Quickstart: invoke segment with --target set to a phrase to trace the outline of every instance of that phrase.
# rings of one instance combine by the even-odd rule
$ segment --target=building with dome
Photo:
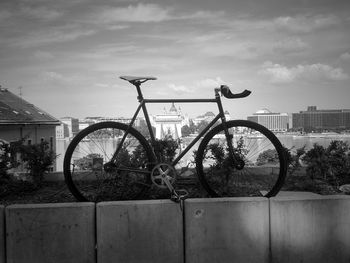
[[[155,126],[156,130],[156,135],[155,135],[157,139],[162,139],[166,137],[166,136],[170,136],[174,139],[178,139],[182,137],[182,134],[181,129],[186,123],[186,119],[183,115],[180,106],[177,110],[174,103],[173,102],[168,112],[164,107],[164,113],[162,114],[157,115],[153,116],[153,126]]]
[[[203,115],[197,116],[194,120],[193,118],[193,122],[196,126],[197,125],[204,121],[205,122],[210,123],[216,116],[213,112],[209,111]],[[231,119],[230,114],[227,110],[224,113],[225,117],[227,121]]]
[[[270,130],[276,132],[285,132],[288,130],[289,126],[289,117],[287,113],[274,113],[269,110],[265,108],[258,111],[251,116],[248,116],[247,119],[254,122],[258,123],[264,126]]]

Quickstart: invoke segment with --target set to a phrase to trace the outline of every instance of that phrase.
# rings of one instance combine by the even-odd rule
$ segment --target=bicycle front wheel
[[[78,201],[88,201],[97,202],[102,201],[123,200],[140,199],[145,188],[150,186],[151,182],[150,177],[151,163],[153,163],[153,155],[147,140],[135,129],[124,124],[115,122],[102,122],[90,126],[83,130],[75,136],[67,149],[64,159],[64,176],[69,189]]]
[[[269,197],[274,196],[278,193],[282,186],[286,175],[286,165],[284,149],[275,135],[269,130],[263,126],[253,122],[242,120],[235,120],[226,122],[233,149],[233,158],[229,153],[228,142],[225,135],[223,123],[212,129],[203,139],[198,149],[196,160],[197,172],[200,181],[209,194],[214,197],[253,196],[262,196]]]

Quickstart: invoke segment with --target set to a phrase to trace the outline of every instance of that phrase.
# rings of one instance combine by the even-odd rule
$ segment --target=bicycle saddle
[[[142,83],[148,80],[155,80],[158,78],[149,76],[145,77],[129,76],[120,76],[120,78],[129,82],[132,83],[138,82]]]

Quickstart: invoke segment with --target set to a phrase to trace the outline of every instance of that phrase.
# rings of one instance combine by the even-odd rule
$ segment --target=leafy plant
[[[154,144],[153,142],[153,147],[156,155],[159,161],[162,162],[171,163],[174,159],[176,155],[176,153],[179,147],[179,143],[170,136],[160,140],[155,140]]]
[[[49,171],[55,160],[56,156],[54,152],[50,147],[48,141],[43,141],[39,144],[25,145],[20,145],[18,150],[21,156],[21,159],[29,173],[32,178],[36,184],[40,184],[42,182],[44,174]]]
[[[9,144],[3,141],[0,141],[0,182],[3,181],[4,181],[9,179],[8,171],[11,167],[11,161],[10,148]]]
[[[322,179],[326,181],[332,185],[338,186],[341,184],[350,182],[350,150],[349,146],[346,142],[340,141],[332,141],[328,147],[326,148],[317,144],[314,144],[313,148],[308,151],[302,159],[307,165],[306,171],[308,176],[312,179]]]
[[[81,158],[75,161],[74,164],[80,170],[87,170],[92,169],[93,165],[93,160],[95,159],[102,158],[102,156],[98,154],[92,153],[93,154],[88,154],[88,155]]]

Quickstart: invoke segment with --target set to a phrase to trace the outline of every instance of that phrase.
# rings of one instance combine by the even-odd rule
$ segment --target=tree
[[[144,119],[141,119],[139,125],[138,127],[137,125],[137,129],[144,137],[149,138],[150,136],[149,130],[146,122]],[[152,126],[152,129],[154,135],[156,131],[155,127]]]
[[[88,154],[88,155],[74,161],[74,165],[80,170],[87,170],[92,169],[94,159],[103,158],[101,155],[94,153],[90,154]]]
[[[11,167],[12,162],[11,161],[10,149],[10,145],[7,143],[1,140],[0,141],[0,182],[4,180],[8,180],[9,178],[8,171]]]
[[[198,133],[200,133],[208,126],[208,122],[206,121],[202,121],[197,125],[197,129]]]
[[[190,136],[188,135],[192,134],[196,132],[196,127],[193,122],[194,121],[190,120],[189,125],[185,125],[181,128],[182,136],[185,137]]]
[[[181,129],[182,137],[186,137],[190,135],[192,133],[191,129],[188,125],[184,125]]]
[[[347,143],[342,141],[332,141],[328,147],[326,148],[317,144],[314,144],[313,148],[308,151],[302,159],[306,164],[307,166],[306,173],[313,179],[319,178],[325,180],[332,185],[338,186],[339,184],[346,183],[350,182],[350,151],[349,147]]]
[[[29,171],[30,176],[34,179],[34,183],[39,184],[42,182],[44,174],[50,170],[56,157],[54,151],[50,147],[48,141],[42,141],[40,144],[24,145],[23,144],[19,146],[19,152],[21,155],[21,159],[25,164],[25,166]]]
[[[277,152],[275,149],[269,149],[259,154],[259,155],[257,159],[256,164],[259,166],[267,164],[275,164],[279,162],[279,160]]]

